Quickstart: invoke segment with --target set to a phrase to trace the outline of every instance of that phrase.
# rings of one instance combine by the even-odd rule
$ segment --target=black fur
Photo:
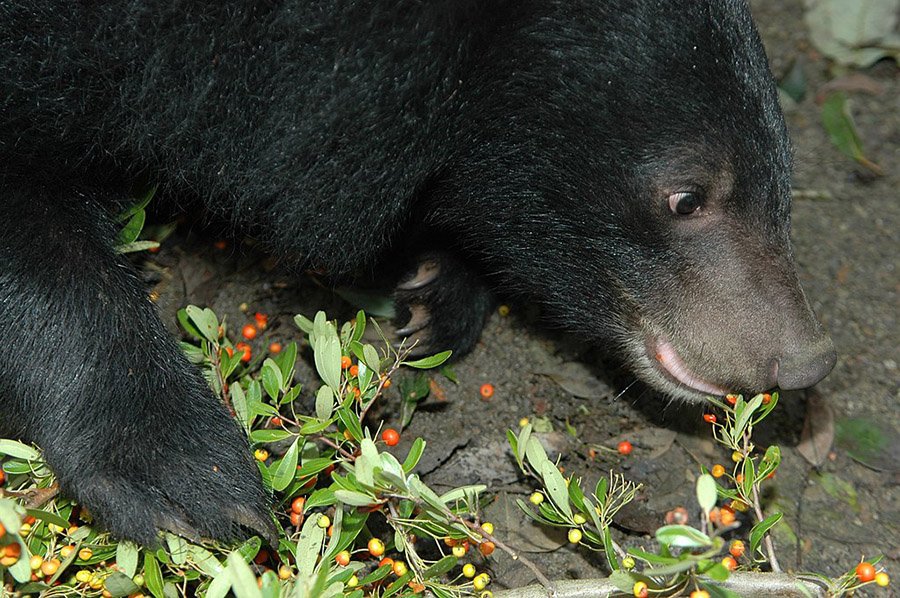
[[[438,264],[438,275],[396,291],[400,314],[425,314],[406,326],[429,348],[467,350],[475,341],[489,306],[488,281],[541,302],[556,323],[619,350],[643,379],[664,392],[693,401],[710,392],[810,385],[829,371],[835,355],[798,286],[789,240],[790,148],[765,55],[746,6],[739,0],[372,1],[162,2],[152,0],[93,3],[0,0],[0,334],[8,349],[0,358],[4,430],[41,443],[65,490],[84,502],[116,534],[148,541],[158,527],[228,537],[240,525],[265,528],[265,502],[240,434],[162,329],[128,265],[112,252],[109,219],[129,181],[143,175],[161,183],[160,197],[183,210],[200,206],[265,241],[272,251],[301,265],[321,266],[337,277],[375,266],[387,255],[405,255],[414,281],[423,259]],[[686,217],[672,213],[670,199],[687,190],[702,197],[701,210]]]

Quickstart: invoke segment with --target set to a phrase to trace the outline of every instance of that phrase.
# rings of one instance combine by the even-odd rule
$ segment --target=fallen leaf
[[[881,58],[890,57],[900,60],[900,36],[896,31],[900,9],[900,0],[806,0],[804,20],[808,28],[811,42],[825,55],[842,64],[862,67],[869,66]]]
[[[871,95],[880,95],[884,93],[884,85],[880,82],[869,76],[862,73],[855,72],[831,80],[820,87],[817,92],[816,97],[816,103],[821,104],[830,93],[838,91],[855,92],[867,93]]]
[[[814,391],[808,391],[806,415],[800,441],[796,448],[799,453],[814,467],[818,467],[824,463],[834,442],[834,416],[832,408],[820,394]]]
[[[566,362],[552,368],[534,372],[549,377],[567,392],[578,398],[595,398],[609,393],[609,387],[592,374],[592,370],[585,364],[577,362]]]
[[[842,92],[836,92],[829,95],[822,104],[821,113],[822,123],[832,142],[840,151],[861,165],[879,176],[883,175],[883,171],[880,166],[865,157],[849,108],[847,96]]]
[[[846,452],[854,460],[874,470],[895,473],[900,471],[900,464],[896,458],[900,453],[900,439],[896,431],[892,430],[882,423],[860,418],[838,419],[835,425],[836,431],[836,445]]]

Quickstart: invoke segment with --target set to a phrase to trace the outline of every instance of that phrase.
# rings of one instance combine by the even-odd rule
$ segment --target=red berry
[[[349,551],[343,550],[336,555],[335,560],[338,565],[343,566],[347,566],[351,560],[351,556]]]
[[[359,369],[357,365],[353,365],[349,367],[349,375],[352,377],[357,377]]]
[[[736,405],[737,397],[738,396],[733,394],[729,394],[725,396],[727,402],[732,406]]]
[[[770,403],[772,399],[771,395],[767,393],[766,393],[762,395],[762,399],[761,404],[766,405]]]
[[[480,386],[480,394],[483,399],[488,399],[492,397],[494,393],[494,389],[493,385],[489,383],[486,383]]]
[[[617,447],[617,451],[622,455],[629,455],[633,450],[633,445],[629,441],[625,440],[618,443]]]
[[[703,420],[708,423],[716,423],[717,420],[716,415],[707,413],[709,414],[703,414]]]
[[[269,346],[268,348],[270,353],[275,354],[277,354],[281,352],[283,348],[281,343],[277,342],[272,342]]]
[[[254,339],[257,335],[257,328],[251,324],[246,324],[242,329],[241,333],[243,337],[249,340]]]
[[[235,344],[235,350],[242,352],[241,361],[246,363],[250,361],[252,356],[252,350],[249,344],[243,342],[239,342]]]
[[[281,417],[277,416],[275,416],[271,418],[270,422],[273,427],[280,427],[283,425],[283,421]]]
[[[486,557],[491,555],[494,552],[495,548],[494,542],[486,541],[479,544],[478,548],[482,555]]]
[[[399,443],[400,439],[400,435],[395,429],[391,428],[386,428],[382,433],[381,437],[387,446],[395,446]]]
[[[352,364],[352,359],[348,356],[345,355],[341,357],[341,369],[346,369],[350,368]]]
[[[303,524],[304,517],[302,513],[297,513],[292,511],[290,514],[290,521],[293,526],[298,528]]]
[[[861,562],[856,568],[855,573],[860,582],[866,583],[875,579],[876,573],[874,566],[867,562]]]
[[[219,250],[224,250],[227,246],[227,242],[224,240],[219,240],[214,243],[214,247]]]

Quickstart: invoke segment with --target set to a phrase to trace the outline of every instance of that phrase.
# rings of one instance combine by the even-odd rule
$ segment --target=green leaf
[[[712,546],[712,540],[705,534],[691,527],[683,525],[666,525],[656,530],[656,538],[659,543],[668,547],[695,548],[702,548]]]
[[[115,251],[120,254],[132,253],[156,248],[160,247],[160,243],[156,241],[146,240],[141,241],[135,241],[130,243],[120,244],[115,247]]]
[[[157,189],[157,185],[153,185],[132,205],[116,216],[116,220],[120,222],[124,222],[139,211],[143,210],[147,207],[154,196]]]
[[[594,492],[594,497],[598,502],[601,507],[605,506],[607,501],[607,497],[608,479],[604,477],[598,479]]]
[[[189,334],[192,337],[198,340],[203,340],[203,336],[199,329],[194,325],[185,309],[179,309],[176,314],[176,316],[183,330]],[[189,345],[193,349],[199,351],[196,347]]]
[[[719,562],[715,562],[711,567],[702,571],[702,574],[716,581],[726,581],[730,575],[730,571],[723,565]]]
[[[443,494],[438,498],[445,504],[451,504],[457,501],[465,499],[470,496],[475,496],[486,490],[487,486],[483,484],[475,484],[455,488]]]
[[[217,576],[224,568],[217,558],[209,551],[199,545],[189,544],[188,551],[190,557],[190,561],[199,568],[202,572],[208,576],[213,577]]]
[[[762,402],[762,395],[757,395],[745,404],[739,398],[735,410],[735,424],[733,433],[733,437],[736,442],[741,438],[748,425],[753,414]]]
[[[308,510],[320,507],[327,507],[335,504],[336,500],[334,491],[328,488],[321,488],[314,491],[307,499],[305,509]]]
[[[674,563],[678,561],[678,559],[674,557],[659,555],[651,553],[635,548],[628,548],[627,553],[652,565],[666,565]]]
[[[770,445],[762,458],[757,476],[761,479],[765,479],[769,474],[776,470],[780,464],[781,458],[780,448],[776,445]]]
[[[320,378],[333,389],[336,393],[340,393],[341,367],[341,350],[339,338],[333,324],[324,321],[319,327],[320,331],[315,331],[315,339],[313,344],[315,365]],[[319,317],[317,314],[317,322]]]
[[[437,578],[447,573],[455,567],[458,561],[456,557],[451,555],[447,555],[428,567],[423,573],[423,579]]]
[[[380,375],[380,360],[377,351],[372,345],[366,344],[363,348],[364,363],[368,369],[372,371],[375,376]]]
[[[698,477],[696,485],[696,493],[699,505],[707,515],[715,506],[717,501],[717,485],[714,478],[709,474],[703,474]]]
[[[358,342],[362,337],[364,333],[366,326],[366,314],[362,309],[357,312],[353,333],[350,339],[351,342],[356,341]]]
[[[158,563],[156,559],[150,551],[145,551],[144,560],[144,573],[145,583],[149,591],[153,594],[155,598],[164,598],[163,580],[161,571]]]
[[[140,590],[139,586],[135,584],[131,577],[119,571],[115,571],[104,579],[103,587],[114,597],[127,596]]]
[[[849,103],[845,93],[838,91],[828,95],[822,104],[821,111],[822,123],[828,134],[831,141],[841,152],[877,174],[882,174],[881,168],[866,158],[863,152],[859,137],[856,131],[856,127],[849,110]]]
[[[303,332],[306,334],[309,334],[313,332],[314,326],[313,322],[308,319],[302,315],[298,314],[294,318],[295,325]]]
[[[283,380],[285,385],[290,385],[293,379],[293,374],[297,359],[298,347],[296,342],[290,342],[273,360],[281,371]]]
[[[304,460],[296,475],[299,478],[309,477],[322,471],[333,463],[332,459],[328,458],[314,458],[310,459]]]
[[[146,212],[142,209],[135,212],[124,226],[119,232],[114,245],[126,245],[136,241],[145,224]]]
[[[749,534],[751,554],[754,554],[760,545],[765,535],[768,531],[770,529],[782,519],[784,513],[776,512],[771,515],[755,525],[754,525]]]
[[[421,437],[417,437],[414,441],[404,462],[401,466],[406,474],[412,472],[423,454],[426,443]]]
[[[361,441],[364,437],[360,423],[357,417],[344,405],[342,405],[337,409],[338,418],[356,441]]]
[[[297,472],[298,452],[299,448],[298,444],[299,436],[294,441],[281,459],[274,468],[272,483],[273,490],[282,491],[292,482]]]
[[[544,485],[548,492],[550,499],[559,510],[570,521],[573,515],[569,501],[568,491],[565,480],[557,467],[545,457],[540,472]],[[532,442],[539,444],[536,439],[531,438],[529,444]]]
[[[261,429],[259,430],[254,430],[250,435],[251,442],[256,443],[271,443],[280,441],[288,438],[292,436],[291,432],[281,429]]]
[[[23,459],[27,461],[35,461],[40,459],[40,453],[32,447],[17,441],[8,439],[0,439],[0,452],[14,458]]]
[[[284,381],[282,373],[280,369],[271,358],[267,358],[263,363],[261,374],[262,385],[269,397],[273,400],[277,400],[284,385]]]
[[[453,351],[447,350],[426,358],[412,361],[405,361],[400,364],[402,365],[418,369],[429,369],[437,367],[441,365],[448,360]]]
[[[555,466],[548,458],[545,450],[539,440],[533,436],[528,436],[524,446],[522,442],[524,434],[519,437],[520,450],[524,447],[525,456],[528,462],[536,472],[541,472],[542,468],[547,464]]]
[[[358,507],[371,505],[380,502],[374,496],[360,492],[341,489],[334,492],[335,498],[342,503],[349,506],[356,506]]]
[[[188,305],[185,309],[186,314],[199,332],[207,341],[214,344],[218,342],[218,322],[215,314],[210,308],[202,308],[192,305]]]
[[[418,475],[410,475],[407,481],[412,496],[420,498],[426,502],[431,507],[441,513],[447,512],[447,507],[436,493],[419,479]]]
[[[308,517],[304,523],[297,546],[296,555],[298,571],[297,575],[299,579],[309,578],[315,569],[318,555],[319,556],[326,533],[324,529],[317,526],[317,517]]]
[[[206,598],[225,598],[231,588],[231,583],[230,572],[226,569],[223,568],[213,579],[208,588],[206,594]]]
[[[133,543],[129,541],[120,541],[116,548],[116,564],[120,571],[130,578],[136,574],[137,570],[139,552],[139,548]],[[133,592],[138,590],[131,590]]]
[[[26,509],[26,514],[32,516],[37,519],[42,520],[50,524],[54,524],[63,528],[67,528],[71,525],[67,520],[54,513],[40,509]]]
[[[334,404],[335,394],[331,387],[327,385],[323,385],[319,389],[316,395],[316,401],[315,408],[317,417],[322,420],[326,420],[330,418],[334,410]]]
[[[743,480],[741,485],[741,489],[743,496],[750,500],[752,499],[753,485],[756,481],[756,473],[753,459],[748,457],[743,461],[742,466]]]
[[[358,481],[366,487],[374,487],[374,468],[379,465],[378,449],[370,438],[364,438],[360,444],[360,454],[357,458],[354,464],[354,472]]]
[[[258,586],[256,577],[249,566],[237,552],[231,552],[227,558],[227,565],[231,580],[232,590],[237,598],[261,598],[261,593]]]

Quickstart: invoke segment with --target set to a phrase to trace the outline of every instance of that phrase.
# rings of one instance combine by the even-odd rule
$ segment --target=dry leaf
[[[822,465],[826,460],[834,441],[834,417],[833,410],[824,398],[815,391],[808,391],[807,407],[806,416],[800,442],[796,448],[801,455],[811,464],[815,467]]]

